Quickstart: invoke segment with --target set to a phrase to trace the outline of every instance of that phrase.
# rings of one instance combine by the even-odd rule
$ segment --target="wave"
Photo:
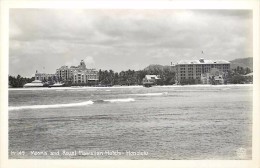
[[[104,100],[104,102],[116,103],[117,102],[131,102],[136,100],[132,98],[126,98],[124,99],[114,99]]]
[[[90,105],[94,103],[93,101],[88,101],[84,102],[76,103],[63,104],[59,104],[43,105],[37,105],[25,106],[11,107],[13,106],[9,107],[9,110],[16,110],[31,109],[39,109],[54,108],[70,107],[84,106],[89,105]]]
[[[132,98],[126,98],[124,99],[115,99],[103,100],[99,100],[91,101],[91,100],[84,102],[76,103],[60,104],[41,105],[36,105],[24,106],[20,106],[14,107],[10,106],[9,109],[11,111],[16,110],[33,109],[41,109],[54,108],[73,107],[84,106],[91,105],[95,103],[102,103],[106,102],[110,103],[123,102],[131,102],[136,100]]]
[[[162,93],[150,93],[138,94],[134,94],[132,95],[143,96],[155,96],[168,95],[168,92],[164,92]]]

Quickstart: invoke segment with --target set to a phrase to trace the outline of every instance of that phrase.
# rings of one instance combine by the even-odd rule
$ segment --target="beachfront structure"
[[[60,67],[60,68],[56,70],[56,74],[58,77],[60,81],[71,81],[72,77],[72,74],[73,70],[67,66],[64,66]]]
[[[245,83],[249,83],[252,84],[253,82],[253,72],[250,73],[242,76],[245,78]]]
[[[212,68],[216,68],[217,69],[221,72],[226,73],[230,70],[230,62],[223,60],[205,60],[202,58],[198,60],[182,60],[175,65],[176,73],[176,82],[177,84],[181,84],[183,81],[192,80],[193,80],[195,84],[202,83],[204,83],[205,79],[205,78]]]
[[[35,80],[30,83],[26,83],[23,87],[25,88],[32,87],[42,87],[45,85],[42,83],[43,82],[39,80]]]
[[[69,66],[63,66],[56,70],[56,73],[60,80],[63,81],[69,81],[73,83],[86,83],[90,81],[98,81],[99,79],[98,71],[94,69],[87,69],[84,61],[82,60],[81,59],[80,65],[76,66],[67,67]]]
[[[226,74],[218,69],[216,68],[212,68],[209,73],[207,73],[201,74],[201,80],[202,84],[212,84],[216,85],[220,84],[224,84],[224,78]]]
[[[56,74],[52,74],[40,73],[36,70],[35,76],[35,80],[44,82],[51,81],[57,81],[58,80],[58,76]]]
[[[149,85],[150,86],[156,84],[157,80],[158,80],[161,78],[157,75],[146,75],[144,79],[143,77],[143,85]]]
[[[84,70],[74,70],[73,73],[73,83],[82,83],[93,82],[97,82],[99,80],[98,73],[95,69],[88,69]]]

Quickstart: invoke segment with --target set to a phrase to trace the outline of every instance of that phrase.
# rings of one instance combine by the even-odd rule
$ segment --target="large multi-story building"
[[[80,65],[76,67],[77,66],[71,66],[70,68],[67,66],[63,66],[56,70],[56,73],[60,80],[63,81],[69,81],[73,83],[86,83],[90,81],[98,81],[99,79],[98,71],[94,69],[87,69],[84,61],[82,60],[81,59]]]
[[[56,73],[60,81],[71,81],[72,77],[72,73],[73,73],[72,69],[71,69],[67,66],[64,66],[60,67],[60,68],[56,70]]]
[[[182,60],[175,65],[176,73],[176,83],[179,84],[183,81],[186,80],[190,79],[194,80],[195,83],[202,83],[201,78],[203,73],[204,74],[209,73],[212,68],[215,68],[224,73],[228,72],[230,69],[230,62],[223,60],[205,60],[202,58],[198,60]]]
[[[56,74],[52,74],[40,73],[36,70],[35,76],[35,80],[39,80],[43,82],[51,81],[54,82],[52,81],[57,81],[58,80],[58,76]]]
[[[94,82],[99,80],[98,73],[95,69],[87,69],[85,70],[74,70],[73,73],[73,83],[81,83]]]

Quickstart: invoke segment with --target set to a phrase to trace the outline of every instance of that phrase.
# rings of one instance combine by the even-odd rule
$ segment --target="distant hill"
[[[147,67],[143,69],[146,71],[156,71],[157,69],[157,71],[169,69],[169,70],[174,71],[174,70],[175,69],[170,66],[165,65],[167,66],[165,66],[156,64],[152,64]]]
[[[237,67],[238,66],[245,68],[247,68],[247,67],[251,69],[252,71],[253,69],[253,58],[251,57],[247,57],[249,58],[243,58],[237,59],[230,61],[231,65],[231,69],[233,69]]]

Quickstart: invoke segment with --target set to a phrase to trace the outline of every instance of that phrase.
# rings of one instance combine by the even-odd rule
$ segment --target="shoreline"
[[[69,90],[86,89],[129,89],[144,88],[143,85],[136,85],[134,86],[121,86],[103,87],[91,87],[87,86],[69,87],[54,87],[50,88],[46,87],[42,87],[26,88],[8,88],[9,91],[18,90]],[[154,86],[150,87],[153,88],[172,88],[177,87],[175,88],[183,87],[187,88],[188,87],[239,87],[243,86],[244,87],[249,86],[253,86],[253,84],[236,84],[218,85],[203,85],[200,84],[196,85],[170,85]],[[147,89],[149,89],[148,87]]]

